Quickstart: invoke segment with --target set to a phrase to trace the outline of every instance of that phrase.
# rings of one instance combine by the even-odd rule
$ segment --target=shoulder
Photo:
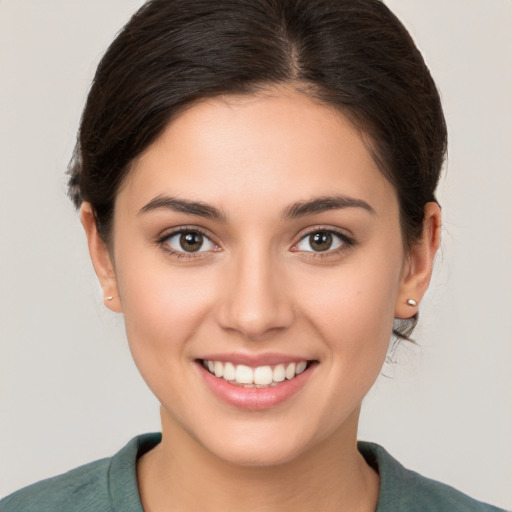
[[[83,506],[88,506],[90,510],[100,510],[109,511],[110,507],[106,506],[107,492],[107,476],[110,463],[110,459],[102,459],[77,468],[62,475],[47,479],[29,486],[12,494],[0,502],[0,512],[33,512],[52,511],[57,512],[73,510],[86,510]]]
[[[405,468],[397,461],[382,447],[373,443],[359,442],[358,446],[359,450],[369,464],[380,473],[381,485],[377,512],[399,511],[418,512],[448,511],[481,512],[505,512],[501,509],[475,500],[457,490],[452,487],[422,476]]]
[[[142,512],[136,477],[136,458],[160,442],[160,434],[147,434],[133,439],[113,457],[99,460],[79,467],[61,475],[44,480],[24,488],[8,496],[0,501],[0,512],[82,512],[93,511],[111,512],[115,509],[125,512]]]

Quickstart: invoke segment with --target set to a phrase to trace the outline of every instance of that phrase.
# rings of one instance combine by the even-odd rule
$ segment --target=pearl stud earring
[[[407,302],[408,305],[412,307],[416,307],[418,303],[417,302],[416,300],[412,299],[408,299]]]
[[[113,296],[105,296],[104,299],[105,301],[109,301],[113,300]]]

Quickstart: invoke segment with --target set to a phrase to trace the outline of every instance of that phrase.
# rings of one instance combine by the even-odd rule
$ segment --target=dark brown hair
[[[403,25],[380,0],[149,0],[132,18],[112,43],[99,65],[83,112],[77,144],[69,169],[69,194],[77,207],[84,201],[91,202],[100,235],[109,242],[116,194],[132,163],[160,134],[177,114],[200,99],[229,94],[253,94],[273,84],[288,84],[340,110],[368,139],[369,147],[381,170],[397,190],[404,243],[410,246],[422,233],[425,203],[433,200],[446,150],[446,126],[437,89],[420,53]],[[394,332],[407,338],[415,324],[415,317]]]

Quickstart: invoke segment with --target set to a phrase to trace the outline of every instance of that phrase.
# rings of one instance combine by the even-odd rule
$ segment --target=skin
[[[188,510],[250,510],[375,510],[378,496],[378,476],[365,462],[356,449],[357,426],[361,402],[379,374],[386,355],[394,317],[410,318],[418,309],[406,304],[410,297],[419,302],[427,289],[439,240],[440,212],[436,204],[427,203],[423,238],[405,254],[396,191],[378,169],[360,135],[342,115],[288,87],[278,87],[257,96],[231,97],[204,100],[181,114],[133,166],[116,199],[112,245],[108,247],[98,235],[90,204],[82,205],[81,218],[87,234],[92,260],[110,309],[124,314],[130,349],[144,379],[161,403],[163,442],[138,461],[138,479],[145,511]],[[302,389],[281,405],[258,411],[235,408],[215,396],[200,377],[196,359],[212,353],[262,354],[276,352],[318,362]],[[282,217],[291,205],[336,194],[364,201],[371,209],[355,206],[325,210],[295,218]],[[142,211],[149,202],[164,196],[205,203],[223,212],[225,219],[208,218],[163,207]],[[179,237],[161,239],[181,227],[200,229],[209,238],[198,253],[169,253],[169,245],[179,249]],[[353,240],[351,244],[334,234],[334,249],[318,252],[308,237],[311,232],[334,230]]]

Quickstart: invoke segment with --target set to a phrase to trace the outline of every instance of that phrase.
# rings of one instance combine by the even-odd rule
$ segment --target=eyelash
[[[319,233],[327,233],[335,236],[341,241],[342,245],[335,249],[329,249],[325,251],[305,251],[295,250],[292,252],[300,252],[307,253],[306,257],[311,258],[320,259],[334,256],[350,249],[356,244],[355,240],[344,233],[330,227],[322,227],[320,226],[310,230],[300,236],[299,241],[294,244],[293,248],[312,235]],[[205,231],[197,227],[189,227],[185,226],[169,233],[165,233],[156,240],[157,244],[166,252],[175,257],[181,259],[193,259],[200,258],[205,251],[192,252],[178,251],[171,248],[167,241],[173,237],[185,233],[198,233],[215,245],[218,246]]]
[[[320,259],[333,257],[342,253],[350,249],[356,245],[356,241],[343,232],[331,227],[326,227],[318,226],[313,229],[309,230],[305,233],[301,235],[299,241],[294,246],[294,247],[301,243],[302,241],[315,234],[320,233],[325,233],[330,234],[337,238],[341,241],[341,246],[335,249],[329,249],[325,251],[293,251],[296,252],[301,252],[305,253],[307,258]]]
[[[168,233],[166,233],[158,238],[156,242],[164,251],[177,258],[182,259],[193,259],[200,258],[205,251],[193,252],[177,251],[170,247],[170,246],[167,242],[173,237],[185,233],[196,233],[201,235],[213,244],[217,246],[217,244],[211,240],[211,236],[201,229],[197,227],[189,227],[185,226]]]

